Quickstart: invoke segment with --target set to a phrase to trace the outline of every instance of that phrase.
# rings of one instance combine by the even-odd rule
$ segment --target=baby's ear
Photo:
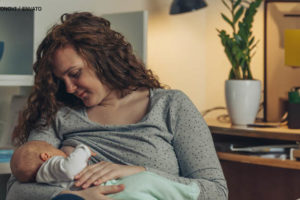
[[[40,155],[40,159],[44,161],[48,160],[51,156],[46,152],[45,153],[41,153]]]

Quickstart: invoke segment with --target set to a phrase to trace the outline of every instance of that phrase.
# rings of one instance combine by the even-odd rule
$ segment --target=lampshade
[[[285,57],[285,64],[288,66],[296,67],[300,67],[300,29],[288,29],[286,30],[285,31],[284,43]]]
[[[170,14],[178,14],[187,12],[199,9],[207,6],[206,2],[203,0],[174,0],[171,6],[170,10]]]

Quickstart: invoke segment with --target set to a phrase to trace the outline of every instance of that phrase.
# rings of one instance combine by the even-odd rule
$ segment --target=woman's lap
[[[57,197],[52,198],[52,200],[84,200],[84,199],[76,195],[72,194],[61,194],[59,195],[55,196]]]

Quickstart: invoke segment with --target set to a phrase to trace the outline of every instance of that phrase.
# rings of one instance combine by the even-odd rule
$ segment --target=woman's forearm
[[[60,193],[63,189],[64,188],[59,187],[42,184],[32,183],[22,183],[18,182],[13,176],[9,179],[8,184],[8,189],[7,193],[6,200],[18,200],[22,199],[23,200],[49,200],[53,197]]]
[[[123,186],[125,185],[117,185],[103,186],[99,185],[101,186],[96,186],[88,188],[89,189],[75,191],[65,190],[60,192],[60,194],[73,194],[83,198],[83,199],[90,200],[114,200],[106,196],[105,195],[117,193],[123,191],[125,187]]]

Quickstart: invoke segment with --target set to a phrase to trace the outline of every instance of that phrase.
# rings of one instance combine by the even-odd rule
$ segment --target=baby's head
[[[18,181],[23,182],[31,182],[35,181],[35,178],[39,168],[44,162],[53,156],[62,156],[66,157],[66,154],[62,151],[56,148],[55,148],[50,144],[46,142],[42,141],[30,141],[17,148],[15,151],[11,159],[10,164],[11,169],[12,173],[17,179]]]

